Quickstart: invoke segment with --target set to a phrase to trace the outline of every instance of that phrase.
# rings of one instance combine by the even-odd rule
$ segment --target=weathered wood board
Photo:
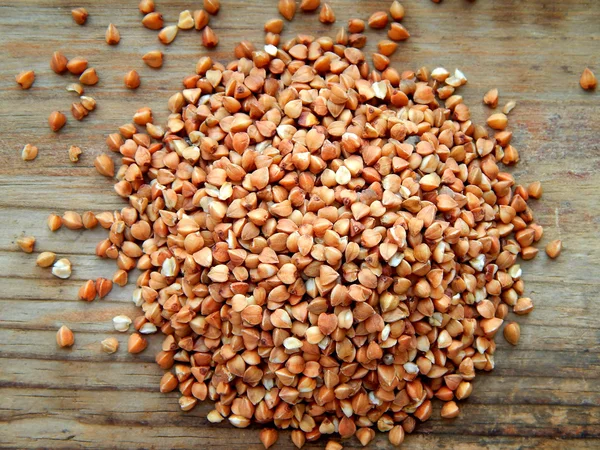
[[[262,449],[255,429],[240,430],[208,424],[205,416],[211,405],[205,404],[186,414],[179,410],[176,394],[165,396],[157,391],[161,371],[152,361],[158,335],[146,352],[134,357],[125,352],[126,336],[115,332],[109,319],[118,313],[137,314],[130,298],[132,287],[114,289],[108,298],[87,305],[77,300],[77,290],[83,279],[112,275],[115,266],[94,256],[94,247],[104,232],[49,232],[44,221],[50,212],[117,209],[123,206],[108,180],[97,175],[91,162],[105,147],[105,136],[130,119],[137,107],[152,106],[157,122],[167,118],[166,99],[179,88],[182,77],[192,72],[199,56],[206,54],[195,31],[181,32],[172,46],[162,47],[154,32],[141,27],[137,1],[0,1],[0,448],[169,448]],[[476,378],[474,394],[462,406],[462,415],[453,421],[442,421],[437,404],[432,419],[406,439],[405,448],[598,448],[600,444],[600,327],[598,317],[598,293],[600,289],[600,92],[589,93],[579,89],[578,77],[586,65],[600,74],[600,2],[594,0],[484,1],[447,0],[438,5],[426,0],[406,0],[406,25],[412,36],[391,59],[397,69],[444,66],[449,69],[460,68],[470,80],[461,92],[478,122],[491,113],[481,102],[482,95],[491,87],[499,88],[501,105],[512,99],[518,101],[509,121],[522,162],[512,171],[520,182],[543,181],[544,195],[533,207],[546,232],[541,245],[559,237],[566,249],[558,260],[550,261],[542,251],[537,259],[523,264],[526,289],[536,304],[532,315],[516,319],[522,326],[521,343],[515,349],[499,338],[494,372]],[[75,97],[64,88],[76,78],[53,74],[48,65],[53,50],[87,58],[100,74],[100,84],[85,90],[99,102],[97,110],[78,123],[68,114],[68,124],[59,134],[52,133],[47,126],[48,113],[56,109],[67,112]],[[222,0],[222,11],[212,21],[221,43],[210,55],[223,62],[229,60],[234,44],[243,38],[262,43],[264,21],[277,15],[275,0],[252,1]],[[338,20],[334,28],[321,25],[314,14],[302,14],[283,31],[284,39],[298,32],[331,35],[352,17],[367,19],[372,12],[386,8],[389,2],[331,0]],[[35,265],[35,257],[19,252],[14,241],[23,233],[37,237],[36,252],[50,250],[71,259],[75,270],[70,280],[60,281]],[[198,8],[202,2],[156,0],[168,23],[175,23],[180,10]],[[63,323],[75,330],[76,344],[72,350],[57,349],[54,332]],[[166,54],[163,70],[152,70],[141,62],[141,54],[160,47]],[[24,69],[34,69],[38,78],[30,91],[21,91],[13,77]],[[136,68],[142,76],[142,87],[133,93],[123,87],[124,72]],[[111,334],[118,338],[123,347],[115,356],[101,353],[99,342]],[[117,25],[123,38],[116,48],[104,44],[104,33],[109,21]],[[69,10],[84,5],[91,15],[84,28],[73,24]],[[41,151],[35,162],[23,163],[19,153],[27,142],[37,145]],[[70,145],[78,145],[85,151],[79,163],[70,163],[66,153]],[[379,434],[369,448],[389,448],[386,436]],[[288,433],[282,433],[278,448],[292,449]],[[369,30],[368,52],[375,48],[377,33]],[[355,438],[344,444],[351,449],[361,447]],[[304,448],[323,448],[323,441]]]

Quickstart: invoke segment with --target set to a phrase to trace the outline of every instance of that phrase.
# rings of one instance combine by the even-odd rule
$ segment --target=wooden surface
[[[166,99],[179,88],[182,77],[192,72],[197,58],[204,54],[197,31],[181,32],[172,46],[162,47],[153,31],[142,28],[136,1],[62,1],[0,0],[0,307],[0,447],[260,449],[257,429],[236,430],[224,423],[218,426],[207,423],[208,402],[189,413],[180,412],[176,394],[161,395],[157,388],[161,371],[153,362],[159,336],[143,354],[134,357],[125,352],[126,336],[113,331],[110,318],[120,313],[137,316],[130,298],[133,287],[115,288],[108,298],[87,305],[77,300],[77,290],[83,279],[112,275],[114,263],[95,259],[94,248],[104,231],[49,233],[44,220],[52,212],[118,209],[124,205],[113,193],[111,182],[96,174],[91,161],[105,148],[104,139],[143,105],[152,107],[158,122],[166,118]],[[488,88],[499,87],[501,105],[512,98],[518,101],[509,121],[522,162],[513,170],[518,182],[543,181],[544,198],[534,204],[535,215],[546,231],[541,245],[561,237],[565,248],[561,258],[551,262],[542,251],[536,261],[523,263],[526,292],[536,301],[532,315],[517,318],[522,330],[521,344],[513,349],[499,336],[495,371],[477,377],[473,396],[463,404],[459,419],[441,421],[437,403],[432,419],[407,438],[405,448],[598,448],[600,444],[600,334],[598,293],[600,289],[600,139],[600,93],[587,93],[578,88],[579,75],[588,64],[600,76],[600,2],[595,0],[483,1],[447,0],[438,5],[426,0],[406,0],[406,25],[412,36],[393,57],[393,67],[413,70],[423,65],[462,69],[470,81],[460,92],[480,122],[491,112],[480,103]],[[222,0],[221,14],[211,19],[222,43],[211,55],[222,62],[229,60],[234,43],[243,37],[261,43],[263,21],[276,15],[276,1]],[[98,100],[98,109],[79,124],[67,111],[75,97],[63,89],[76,78],[56,75],[47,66],[54,50],[62,50],[68,57],[85,56],[99,72],[100,84],[85,91]],[[73,277],[63,282],[35,265],[35,256],[18,252],[14,239],[23,233],[37,237],[36,252],[50,250],[72,259]],[[331,0],[340,26],[352,17],[366,18],[389,2]],[[300,14],[291,26],[286,23],[284,39],[299,31],[321,35],[336,32],[320,24],[315,16]],[[180,10],[197,7],[200,2],[156,0],[158,8],[172,24]],[[65,323],[75,331],[76,344],[71,351],[56,348],[55,331]],[[57,108],[68,113],[68,125],[58,135],[48,131],[47,115]],[[160,47],[165,53],[165,65],[159,72],[143,65],[141,54]],[[24,69],[34,69],[38,78],[30,91],[20,91],[13,77]],[[123,74],[134,67],[141,73],[142,87],[134,92],[123,89]],[[123,40],[115,48],[104,44],[104,33],[109,21],[117,24]],[[112,334],[123,346],[115,356],[101,353],[99,342]],[[70,8],[85,5],[91,16],[83,28],[72,23]],[[21,147],[28,142],[38,146],[41,153],[33,163],[20,160]],[[78,145],[85,151],[79,163],[71,164],[66,155],[70,145]],[[379,433],[370,448],[389,448],[387,437]],[[288,433],[281,434],[278,448],[292,449]],[[368,51],[374,47],[376,33],[369,31]],[[344,444],[351,449],[360,447],[355,438]],[[325,440],[304,448],[323,448]]]

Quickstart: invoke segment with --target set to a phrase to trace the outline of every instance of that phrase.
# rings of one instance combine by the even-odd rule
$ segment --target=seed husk
[[[508,114],[515,108],[516,104],[516,102],[511,100],[512,101],[507,102],[505,106],[503,107],[502,112],[507,115]]]

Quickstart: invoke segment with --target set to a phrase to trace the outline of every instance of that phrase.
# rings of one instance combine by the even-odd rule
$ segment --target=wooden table
[[[137,107],[152,106],[158,123],[167,117],[166,99],[179,88],[182,77],[192,72],[199,56],[206,54],[195,31],[181,32],[172,46],[161,46],[154,32],[142,27],[136,1],[66,1],[0,0],[0,401],[0,447],[261,449],[256,429],[239,430],[207,423],[208,402],[189,413],[180,412],[176,394],[162,395],[157,389],[161,371],[153,361],[159,337],[138,357],[125,352],[127,336],[114,332],[110,318],[120,313],[138,315],[130,299],[133,287],[115,288],[108,298],[84,305],[76,296],[83,279],[113,275],[113,263],[95,258],[94,248],[105,232],[48,231],[45,218],[52,212],[120,209],[124,203],[113,193],[111,181],[97,175],[91,162],[105,148],[105,136],[130,119]],[[599,323],[600,258],[600,93],[585,93],[577,83],[583,68],[588,65],[600,75],[600,2],[595,0],[485,1],[448,0],[438,5],[426,0],[406,0],[406,26],[413,36],[393,56],[393,66],[402,69],[443,66],[462,69],[470,81],[460,92],[479,122],[491,112],[481,104],[482,95],[493,86],[500,89],[500,105],[515,98],[518,107],[509,115],[522,162],[512,171],[520,182],[543,181],[544,197],[533,206],[545,233],[541,246],[558,237],[566,247],[560,259],[551,262],[542,251],[536,261],[523,263],[526,292],[536,301],[533,314],[516,319],[522,326],[521,344],[514,349],[499,336],[495,371],[477,377],[472,397],[461,405],[462,415],[453,421],[441,420],[437,403],[433,417],[406,440],[405,448],[591,448],[600,446],[600,327]],[[221,43],[210,55],[221,61],[229,60],[234,43],[243,38],[262,43],[264,20],[277,16],[275,1],[224,0],[220,15],[211,19]],[[55,75],[48,67],[51,52],[61,50],[69,57],[83,56],[98,70],[101,82],[85,91],[98,100],[98,108],[79,124],[67,111],[76,97],[64,89],[75,77]],[[19,252],[14,240],[23,233],[37,237],[36,252],[51,250],[72,260],[75,269],[71,278],[63,282],[35,265],[35,256]],[[340,27],[353,17],[365,18],[390,2],[331,0]],[[336,32],[318,22],[315,15],[300,14],[292,25],[285,24],[284,39],[299,31],[322,35]],[[156,1],[167,22],[173,23],[182,9],[198,7],[199,1]],[[76,344],[70,351],[56,348],[55,331],[64,323],[76,333]],[[142,64],[141,55],[154,48],[166,53],[164,69],[155,71]],[[55,109],[67,112],[68,124],[58,135],[48,130],[47,117]],[[21,91],[13,77],[23,69],[34,69],[38,78],[30,91]],[[142,87],[133,93],[123,87],[123,74],[134,67],[141,73]],[[109,21],[117,25],[123,38],[116,48],[104,44],[104,33]],[[101,353],[99,342],[107,336],[116,336],[123,347],[114,356]],[[86,6],[91,16],[84,28],[74,24],[69,13],[74,6]],[[36,144],[41,152],[35,162],[23,162],[19,156],[24,143]],[[70,163],[66,153],[70,145],[78,145],[85,151],[79,163]],[[389,448],[387,437],[379,434],[369,448]],[[278,448],[292,448],[288,433],[282,434]],[[375,47],[376,33],[369,31],[369,51]],[[344,445],[354,449],[360,446],[354,438]],[[323,441],[304,448],[323,448]]]

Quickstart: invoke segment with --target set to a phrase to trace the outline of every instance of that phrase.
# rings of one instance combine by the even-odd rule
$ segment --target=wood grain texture
[[[110,319],[117,314],[137,315],[130,298],[132,287],[115,288],[107,298],[86,305],[76,299],[81,280],[114,273],[113,263],[96,259],[93,250],[103,231],[49,233],[44,221],[50,212],[117,209],[123,206],[110,181],[97,175],[91,162],[105,147],[105,136],[130,119],[138,107],[152,106],[157,123],[167,118],[166,99],[179,88],[182,77],[192,72],[197,58],[207,53],[221,62],[229,60],[234,44],[243,38],[262,43],[264,21],[276,15],[276,0],[222,0],[222,11],[210,20],[221,41],[218,48],[206,53],[196,31],[180,32],[172,46],[162,47],[154,32],[141,27],[137,1],[95,1],[0,0],[0,291],[0,448],[170,448],[261,449],[256,428],[240,430],[209,424],[204,417],[211,407],[207,402],[189,413],[180,412],[176,394],[164,396],[156,390],[162,371],[152,362],[159,338],[151,339],[150,349],[135,357],[125,352],[126,336],[113,331]],[[461,405],[462,415],[453,421],[442,421],[437,403],[431,420],[406,439],[405,448],[598,448],[600,444],[600,330],[597,301],[600,286],[600,140],[600,94],[581,91],[577,80],[586,65],[600,74],[600,2],[595,0],[483,1],[447,0],[439,5],[426,0],[406,0],[406,26],[413,35],[392,58],[393,66],[401,70],[440,66],[462,69],[470,81],[460,92],[478,122],[491,113],[481,103],[482,96],[492,86],[500,90],[500,105],[513,98],[518,101],[509,121],[522,162],[512,171],[520,183],[542,180],[545,196],[533,205],[536,216],[546,231],[541,246],[558,237],[565,243],[562,257],[551,262],[542,251],[535,261],[523,263],[527,293],[536,301],[532,315],[517,318],[522,330],[521,343],[515,349],[499,338],[495,371],[477,377],[473,396]],[[63,89],[76,77],[55,75],[48,67],[50,54],[59,49],[69,57],[84,56],[98,71],[101,83],[85,91],[98,100],[98,108],[79,124],[68,114],[68,124],[58,135],[48,131],[47,116],[55,109],[67,112],[75,97]],[[331,35],[352,16],[367,19],[372,12],[386,8],[389,2],[330,0],[338,20],[333,28],[320,24],[314,14],[299,14],[293,24],[285,23],[284,40],[299,32]],[[50,250],[70,258],[74,266],[73,277],[62,282],[34,265],[35,256],[19,253],[14,240],[23,233],[37,237],[36,252]],[[200,2],[155,0],[166,21],[174,24],[180,10],[197,8]],[[74,329],[77,344],[70,350],[57,349],[53,335],[63,323]],[[165,66],[159,71],[145,67],[140,56],[153,48],[165,51]],[[36,84],[28,91],[21,91],[14,81],[15,74],[26,69],[36,70]],[[124,89],[122,78],[129,69],[137,69],[143,78],[141,88],[134,92]],[[123,348],[115,355],[102,354],[99,342],[110,334],[118,338]],[[110,21],[120,29],[122,41],[112,48],[104,43],[104,30]],[[84,5],[91,14],[84,28],[73,24],[69,10]],[[28,142],[38,146],[41,153],[33,163],[22,162],[20,150]],[[85,151],[78,165],[68,162],[68,146],[78,145]],[[389,448],[386,436],[379,434],[369,448]],[[281,435],[278,448],[291,449],[288,432]],[[375,48],[377,34],[369,29],[368,52]],[[354,438],[344,443],[347,448],[361,447]],[[323,441],[304,448],[323,448]]]

